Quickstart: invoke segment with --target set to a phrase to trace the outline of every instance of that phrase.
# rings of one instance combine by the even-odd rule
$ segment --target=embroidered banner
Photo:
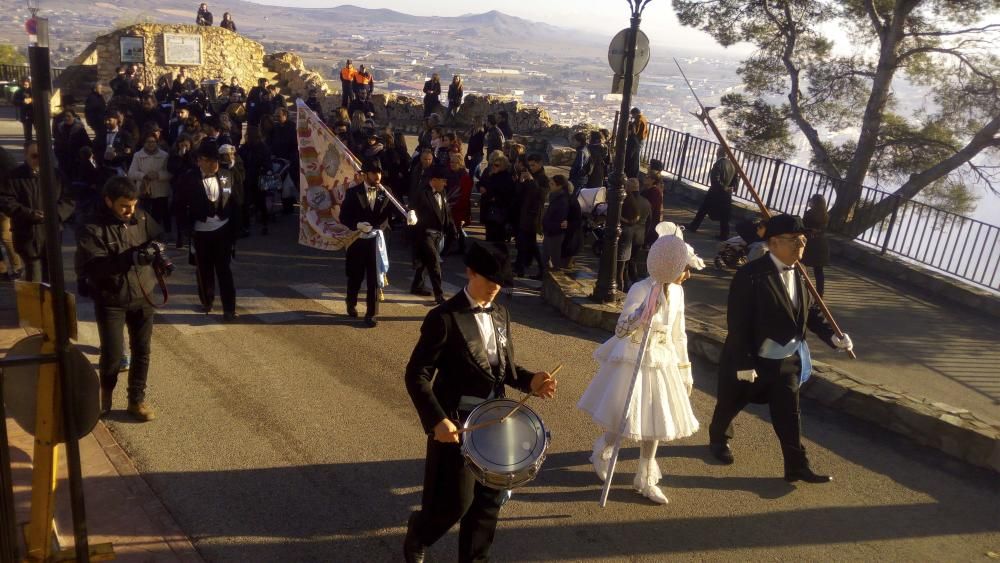
[[[300,98],[297,102],[297,132],[300,163],[299,193],[300,209],[299,243],[317,249],[334,251],[344,249],[356,239],[359,233],[350,229],[339,221],[339,214],[346,190],[359,181],[360,162],[305,103]]]

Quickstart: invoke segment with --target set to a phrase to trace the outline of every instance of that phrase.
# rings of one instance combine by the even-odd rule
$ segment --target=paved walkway
[[[813,352],[818,359],[874,382],[885,384],[907,393],[968,409],[993,422],[1000,422],[1000,330],[995,318],[943,303],[935,303],[911,294],[907,288],[835,261],[827,270],[825,300],[843,330],[851,335],[858,359],[853,360],[814,343]],[[725,328],[728,287],[734,270],[717,270],[711,261],[717,252],[717,223],[706,220],[697,233],[689,233],[686,237],[710,266],[685,284],[688,314]],[[665,219],[681,224],[690,222],[694,209],[671,207],[669,192],[665,204]],[[596,257],[586,248],[582,263],[596,271]]]

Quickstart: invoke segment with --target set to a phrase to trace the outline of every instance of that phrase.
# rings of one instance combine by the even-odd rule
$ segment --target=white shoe
[[[657,485],[650,485],[645,487],[642,491],[639,491],[643,496],[657,504],[663,505],[668,504],[669,500]]]
[[[603,435],[598,437],[595,442],[593,451],[590,460],[597,475],[602,482],[605,482],[607,479],[613,446],[607,445]]]

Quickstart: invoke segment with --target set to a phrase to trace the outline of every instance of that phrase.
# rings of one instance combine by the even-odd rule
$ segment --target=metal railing
[[[890,199],[892,211],[878,223],[855,237],[857,241],[932,269],[994,291],[1000,291],[1000,227],[934,207],[915,200],[903,201],[897,194],[863,186],[855,214]],[[734,149],[737,158],[768,208],[780,212],[802,214],[810,197],[817,193],[823,194],[830,206],[836,201],[837,188],[843,185],[841,180],[769,157]],[[640,152],[640,159],[645,162],[655,158],[663,162],[665,171],[682,180],[708,187],[709,175],[719,143],[654,124],[650,124],[650,133]],[[743,182],[734,192],[734,197],[746,202],[753,201]],[[617,112],[614,127],[618,126]]]
[[[17,82],[19,83],[29,76],[29,67],[26,65],[0,64],[0,81]],[[52,81],[57,79],[64,69],[52,67],[51,72]]]

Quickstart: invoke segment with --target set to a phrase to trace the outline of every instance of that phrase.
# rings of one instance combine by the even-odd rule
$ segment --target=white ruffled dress
[[[667,441],[689,436],[698,431],[699,424],[693,412],[687,389],[693,382],[687,347],[684,314],[684,293],[681,285],[669,284],[665,293],[660,299],[652,320],[648,345],[628,411],[627,424],[623,437],[632,440],[654,440]],[[619,331],[593,353],[600,367],[577,406],[588,413],[596,423],[609,432],[618,434],[625,401],[638,358],[644,327],[638,326],[631,335],[617,336],[631,315],[642,305],[657,282],[650,277],[633,285],[627,295],[619,321]]]

